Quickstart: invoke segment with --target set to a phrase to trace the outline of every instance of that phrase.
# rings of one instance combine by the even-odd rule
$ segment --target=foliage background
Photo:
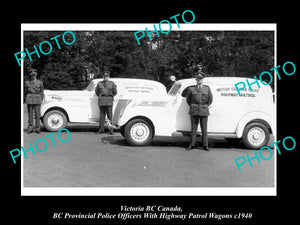
[[[53,90],[58,89],[70,90],[75,89],[83,89],[91,78],[100,78],[106,69],[111,71],[111,77],[137,78],[156,80],[166,84],[171,74],[180,79],[193,77],[195,65],[201,65],[204,73],[210,76],[221,76],[252,77],[274,67],[274,31],[172,31],[166,35],[161,33],[159,37],[152,34],[152,42],[146,36],[141,40],[141,45],[137,44],[133,31],[74,31],[77,40],[71,45],[66,45],[61,38],[64,32],[60,31],[24,31],[24,47],[30,52],[34,51],[33,44],[38,48],[42,41],[49,41],[52,45],[52,52],[48,55],[41,54],[39,59],[36,54],[32,54],[32,62],[26,56],[24,60],[25,70],[25,81],[28,75],[28,69],[32,67],[37,69],[40,78],[44,83],[45,88]],[[49,39],[57,35],[61,35],[58,39],[61,49],[57,48],[55,41]],[[66,40],[72,43],[72,35],[66,35]],[[42,45],[44,52],[49,51],[46,44]]]

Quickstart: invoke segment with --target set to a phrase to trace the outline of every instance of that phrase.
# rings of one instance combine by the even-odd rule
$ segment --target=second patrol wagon
[[[203,84],[210,86],[213,96],[213,102],[210,108],[210,115],[208,119],[208,136],[225,138],[230,141],[235,140],[242,140],[246,147],[252,149],[259,149],[267,144],[270,138],[270,134],[274,134],[275,130],[275,106],[271,87],[267,85],[258,88],[252,87],[252,91],[247,88],[241,91],[241,96],[238,95],[234,85],[239,82],[246,82],[246,78],[230,77],[208,77],[204,79]],[[191,130],[191,126],[190,117],[188,113],[189,107],[186,101],[186,92],[188,88],[196,84],[195,79],[184,79],[176,82],[167,94],[162,93],[158,95],[137,96],[136,98],[126,99],[120,99],[114,113],[113,123],[120,128],[121,133],[130,145],[147,145],[152,142],[154,135],[161,136],[174,136],[179,134],[188,135]],[[254,79],[248,79],[249,82],[254,82]],[[201,134],[200,125],[198,130]]]
[[[41,108],[41,118],[45,127],[49,131],[57,131],[64,128],[70,123],[94,124],[98,124],[99,122],[100,115],[98,103],[98,97],[95,93],[95,89],[98,82],[103,79],[93,79],[84,90],[44,90],[45,98]],[[117,78],[110,78],[117,86],[118,94],[114,97],[113,113],[116,109],[116,105],[120,109],[125,107],[126,103],[129,99],[134,99],[138,96],[142,98],[148,95],[154,96],[163,95],[167,95],[166,88],[162,83],[155,81],[143,79]],[[118,102],[121,99],[125,99],[127,100]],[[120,110],[118,115],[120,116]]]

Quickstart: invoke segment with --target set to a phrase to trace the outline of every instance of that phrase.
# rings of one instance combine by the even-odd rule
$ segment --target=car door
[[[100,121],[100,114],[98,102],[98,97],[94,91],[93,90],[93,94],[92,92],[91,95],[89,99],[90,101],[90,116],[89,120],[97,122]]]
[[[186,92],[188,87],[184,87],[186,88],[181,89],[176,96],[175,105],[176,111],[175,109],[176,117],[176,131],[191,131],[191,127],[190,116],[188,113],[189,109],[189,107],[186,101]]]
[[[210,107],[210,115],[208,121],[211,121],[210,132],[218,134],[222,133],[225,134],[231,134],[235,133],[238,124],[240,120],[247,112],[249,107],[252,107],[247,104],[247,99],[239,97],[233,85],[219,82],[221,83],[215,83],[209,84],[211,91],[213,95],[213,102]]]

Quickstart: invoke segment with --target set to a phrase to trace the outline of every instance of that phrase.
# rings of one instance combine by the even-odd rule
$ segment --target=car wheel
[[[259,149],[263,147],[264,146],[266,146],[269,141],[270,137],[270,133],[268,129],[264,124],[260,123],[250,123],[245,127],[242,138],[244,144],[247,148],[252,149]]]
[[[125,129],[123,125],[122,127],[120,127],[119,131],[122,136],[125,137]]]
[[[125,137],[127,142],[131,145],[139,146],[148,145],[152,142],[154,132],[152,126],[146,121],[142,119],[135,119],[128,122],[125,127]]]
[[[67,124],[67,119],[66,115],[62,112],[58,110],[52,110],[48,112],[47,112],[43,118],[43,123],[45,127],[48,131],[58,131],[61,129],[65,128]]]

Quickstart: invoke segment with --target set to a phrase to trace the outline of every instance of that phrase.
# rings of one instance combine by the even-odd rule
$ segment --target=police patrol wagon
[[[98,82],[103,79],[93,79],[85,89],[73,91],[68,90],[60,91],[45,90],[44,93],[45,96],[44,101],[41,106],[41,118],[45,127],[49,131],[57,131],[67,126],[68,123],[99,124],[100,116],[98,101],[98,97],[95,93],[95,89]],[[141,96],[150,95],[154,96],[167,94],[165,86],[158,82],[150,80],[140,79],[110,78],[109,80],[113,81],[117,85],[118,93],[114,98],[113,113],[117,106],[123,105],[123,101],[118,101],[123,98],[133,99],[137,96]]]
[[[252,88],[254,90],[244,89],[239,96],[235,88],[234,84],[241,81],[245,81],[245,78],[229,77],[208,77],[204,79],[203,84],[210,86],[213,96],[213,103],[209,106],[210,114],[208,118],[208,136],[225,138],[229,141],[242,140],[246,147],[253,149],[258,149],[266,145],[270,138],[270,134],[274,134],[275,130],[275,106],[271,87],[268,85],[258,89]],[[119,105],[117,105],[114,117],[114,122],[120,129],[121,133],[130,145],[146,145],[150,144],[154,136],[175,136],[179,134],[188,135],[191,130],[191,126],[190,117],[188,113],[189,107],[186,101],[186,92],[188,88],[196,84],[195,79],[184,79],[176,82],[167,95],[149,95],[132,99],[124,99],[119,101]],[[198,130],[201,134],[200,124]]]
[[[110,80],[116,83],[118,88],[118,94],[115,98],[113,109],[113,119],[112,124],[117,127],[130,145],[147,145],[151,143],[154,136],[166,136],[189,135],[191,128],[190,118],[188,113],[189,107],[186,101],[186,92],[188,88],[196,84],[195,79],[185,79],[177,81],[167,94],[164,84],[154,81],[139,79],[133,79],[111,78]],[[213,103],[209,106],[210,114],[208,118],[208,136],[225,138],[229,141],[240,140],[250,149],[259,149],[267,144],[270,138],[270,134],[275,134],[275,106],[271,87],[267,85],[260,88],[250,90],[246,88],[241,91],[241,97],[238,94],[234,85],[238,82],[245,81],[247,78],[227,77],[205,77],[203,84],[210,86],[213,96]],[[99,109],[97,101],[97,97],[94,92],[95,86],[101,79],[96,79],[92,81],[84,91],[45,91],[45,101],[42,105],[41,109],[41,113],[44,125],[47,130],[56,131],[61,129],[66,126],[68,122],[99,123]],[[200,125],[197,132],[201,134]],[[255,79],[248,79],[250,82]]]

